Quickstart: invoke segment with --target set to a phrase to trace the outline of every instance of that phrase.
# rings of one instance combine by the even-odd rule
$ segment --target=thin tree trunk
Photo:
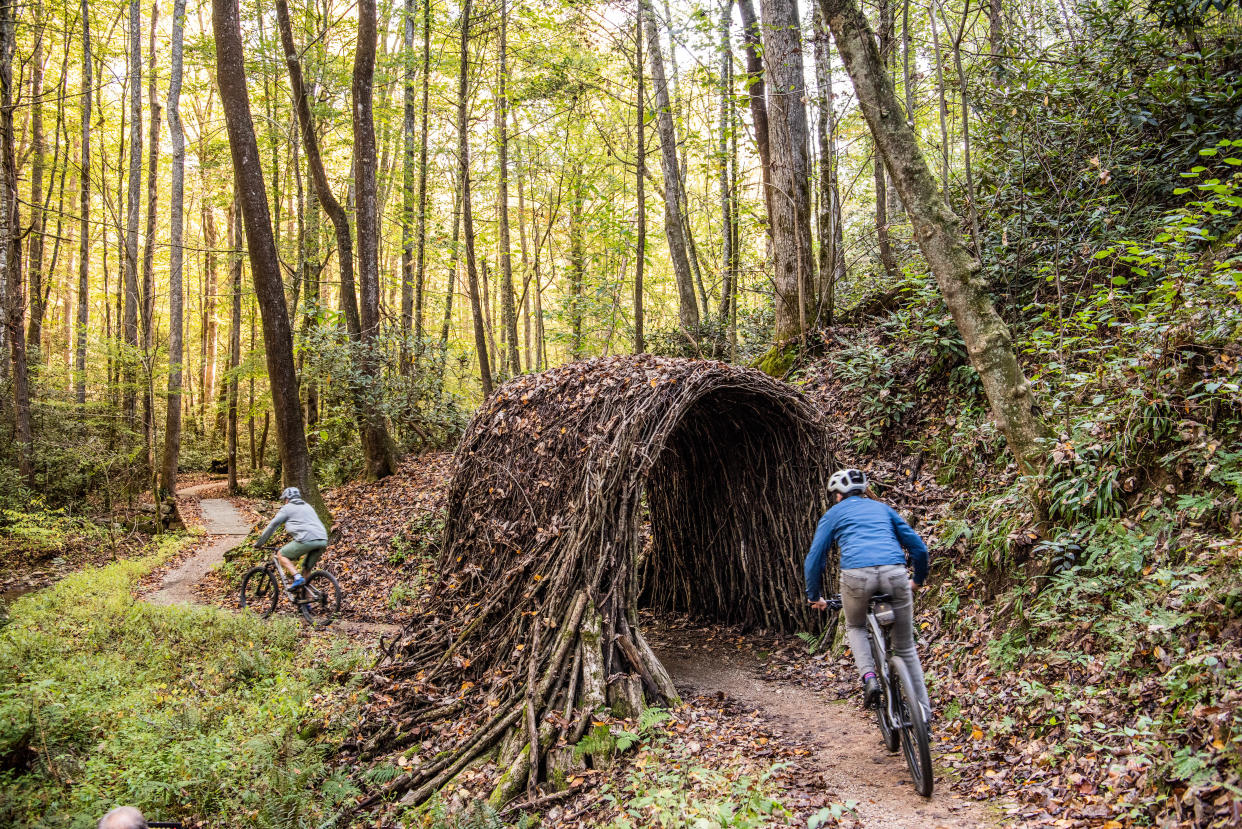
[[[11,361],[11,375],[14,409],[14,438],[19,471],[29,485],[34,486],[34,475],[31,455],[32,437],[24,319],[24,288],[23,284],[17,162],[14,141],[14,102],[12,86],[12,68],[16,44],[16,25],[14,0],[0,0],[0,184],[3,188],[3,204],[0,228],[4,242],[2,247],[5,290],[5,326]]]
[[[573,174],[573,198],[570,211],[569,236],[569,265],[571,341],[571,358],[576,361],[585,357],[584,346],[583,325],[584,308],[583,297],[584,261],[582,219],[584,196],[584,185],[582,167],[579,163]]]
[[[762,54],[761,28],[755,14],[752,0],[737,0],[742,23],[743,43],[747,66],[746,83],[757,149],[760,157],[762,192],[766,208],[769,233],[771,225],[770,188],[771,166],[769,127]]]
[[[949,157],[948,128],[947,124],[948,114],[939,35],[934,4],[929,4],[928,9],[933,38],[933,53],[936,72],[938,99],[938,109],[941,143],[941,191],[943,200],[948,204],[950,199],[949,182]]]
[[[138,234],[143,145],[142,140],[142,111],[141,88],[142,83],[141,22],[139,0],[130,0],[129,19],[130,155],[127,196],[127,218],[125,244],[123,335],[125,348],[122,356],[124,393],[123,406],[125,416],[132,421],[136,412],[136,379],[135,364],[139,346],[138,331],[139,298],[138,275]]]
[[[377,36],[375,0],[358,0],[359,28],[353,75],[353,129],[355,161],[356,213],[355,218],[358,244],[361,338],[364,349],[362,357],[363,372],[366,378],[378,378],[380,319],[379,272],[378,258],[380,235],[376,170],[377,156],[373,114],[373,86]],[[396,467],[396,448],[389,434],[381,411],[368,397],[360,408],[362,441],[370,478],[377,480],[389,476]]]
[[[732,94],[732,58],[730,33],[732,13],[732,0],[725,0],[721,5],[721,15],[719,25],[719,47],[720,51],[718,168],[720,195],[721,221],[721,269],[723,276],[720,319],[724,323],[729,319],[735,277],[733,245],[734,241],[729,157],[730,105]]]
[[[421,347],[424,330],[423,311],[426,282],[425,265],[426,228],[428,205],[427,183],[428,175],[428,150],[429,134],[428,127],[429,105],[430,49],[431,0],[423,0],[423,53],[419,163],[419,180],[418,203],[419,223],[418,227],[415,296],[415,336]]]
[[[183,341],[183,231],[185,142],[179,107],[182,72],[184,22],[186,0],[174,0],[172,24],[170,79],[168,97],[168,117],[172,147],[172,175],[170,203],[169,302],[169,376],[164,448],[162,464],[162,485],[165,495],[175,493],[181,435],[181,401]]]
[[[958,30],[952,41],[954,62],[960,90],[963,150],[963,163],[967,192],[967,214],[973,249],[979,251],[979,231],[977,211],[977,203],[974,183],[971,154],[969,94],[962,56],[962,44],[968,20],[969,7],[963,11],[962,20]],[[943,21],[948,29],[948,21],[943,15],[943,6],[941,12]]]
[[[498,137],[498,167],[499,237],[501,276],[500,297],[503,327],[507,338],[509,367],[513,376],[522,372],[518,350],[515,300],[510,243],[510,229],[508,203],[508,107],[507,78],[507,33],[508,11],[506,0],[501,0],[500,19],[497,117]]]
[[[297,112],[302,140],[317,197],[334,228],[340,274],[340,297],[348,331],[353,339],[361,339],[361,324],[355,287],[353,242],[348,215],[331,190],[320,152],[311,110],[309,95],[304,83],[301,65],[293,38],[287,0],[275,0],[278,24],[295,108]]]
[[[482,389],[485,397],[490,396],[493,387],[481,307],[475,251],[471,201],[467,112],[469,57],[469,37],[472,0],[464,0],[461,16],[461,34],[459,58],[458,137],[458,155],[466,254],[467,277]]]
[[[284,486],[299,486],[304,497],[323,517],[328,517],[314,480],[299,407],[298,381],[292,351],[292,337],[274,240],[248,96],[237,0],[213,0],[213,29],[217,51],[216,74],[224,110],[255,289],[263,324],[266,358]]]
[[[896,94],[879,56],[869,26],[853,0],[822,0],[823,8],[846,67],[852,79],[860,107],[913,223],[915,237],[934,273],[946,303],[963,338],[970,360],[980,377],[996,423],[1006,437],[1012,453],[1024,470],[1032,471],[1042,466],[1044,451],[1039,443],[1048,432],[1036,413],[1031,388],[1017,360],[1010,331],[993,306],[980,272],[980,263],[959,239],[959,219],[948,209],[936,191],[933,175],[919,150],[915,134],[903,117]]]
[[[92,63],[93,59],[90,30],[90,0],[81,0],[80,11],[83,23],[82,40],[81,131],[79,257],[79,274],[77,308],[75,395],[79,405],[86,405],[86,351],[89,316],[90,231],[91,111]]]
[[[835,209],[834,176],[835,150],[835,128],[832,103],[833,86],[831,61],[830,34],[818,4],[813,8],[814,52],[816,72],[816,84],[819,92],[817,134],[820,160],[817,226],[819,247],[818,251],[817,324],[832,326],[835,301],[835,260],[836,256],[834,215]]]
[[[776,306],[774,337],[779,341],[806,334],[812,260],[811,255],[808,139],[799,15],[796,0],[770,0],[762,6],[764,33],[764,63],[772,92],[769,102],[772,231]]]
[[[144,381],[143,412],[143,425],[148,465],[154,477],[156,468],[156,452],[154,426],[154,356],[152,350],[154,319],[154,256],[157,198],[157,178],[161,108],[157,97],[155,41],[159,15],[157,2],[152,2],[149,42],[148,92],[150,111],[149,147],[147,181],[147,210],[142,279],[142,365]]]
[[[461,180],[459,179],[454,186],[454,200],[452,238],[450,248],[450,260],[447,277],[447,284],[438,351],[438,371],[442,389],[446,370],[448,340],[452,316],[453,300],[460,258],[461,200]]]
[[[205,256],[205,304],[202,310],[202,326],[201,331],[205,331],[205,342],[200,350],[204,360],[200,370],[200,390],[199,417],[206,432],[208,422],[214,422],[214,418],[209,421],[207,415],[207,405],[217,384],[216,370],[218,357],[217,353],[219,336],[218,315],[219,308],[216,246],[218,242],[215,225],[213,208],[204,200],[201,208],[202,214],[201,218],[205,245],[207,249]],[[200,171],[204,158],[200,144]]]
[[[27,338],[27,353],[33,365],[38,365],[42,343],[42,325],[45,311],[43,281],[44,226],[46,221],[43,205],[44,195],[43,188],[46,146],[43,125],[44,37],[46,30],[44,23],[44,6],[42,0],[37,0],[34,6],[34,20],[37,27],[34,33],[34,44],[30,70],[30,123],[31,135],[30,158],[30,241],[28,249],[27,279],[30,295],[30,319]]]
[[[898,267],[892,250],[888,224],[887,186],[884,163],[880,153],[876,151],[873,159],[875,195],[875,211],[877,238],[880,260],[885,274],[890,281],[898,278]],[[893,21],[890,0],[878,0],[879,12],[879,53],[882,64],[888,65],[892,51],[892,37]]]
[[[639,0],[641,13],[645,21],[647,46],[657,108],[657,126],[661,148],[661,163],[664,180],[665,226],[679,299],[679,321],[684,332],[691,335],[700,326],[700,315],[680,210],[682,200],[677,151],[677,141],[655,17],[650,0]]]
[[[519,204],[518,224],[523,281],[522,302],[524,363],[529,371],[534,366],[531,343],[531,300],[530,295],[531,273],[529,266],[528,245],[525,216],[526,210],[523,181],[523,167],[515,147],[515,167],[517,171],[518,200]]]
[[[230,251],[230,267],[231,311],[228,372],[226,399],[227,414],[226,419],[226,439],[228,490],[230,494],[235,494],[238,490],[237,449],[238,411],[238,369],[240,361],[241,296],[242,276],[242,219],[236,198],[228,213],[228,244]]]
[[[414,331],[415,281],[413,218],[414,140],[415,106],[414,65],[411,59],[413,49],[415,0],[405,0],[403,19],[403,49],[404,77],[403,100],[403,163],[401,237],[402,254],[401,259],[401,325],[402,339],[400,359],[401,374],[409,376],[412,360],[409,347],[410,337]],[[421,317],[421,289],[419,309]]]
[[[645,294],[643,285],[646,254],[646,209],[645,186],[646,169],[645,124],[646,111],[645,102],[645,69],[643,63],[643,20],[641,1],[636,13],[635,26],[637,90],[636,101],[636,189],[637,211],[636,254],[634,292],[634,353],[639,354],[645,352],[643,299]]]

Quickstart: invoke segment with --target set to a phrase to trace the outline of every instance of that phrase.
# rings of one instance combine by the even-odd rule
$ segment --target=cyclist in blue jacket
[[[865,705],[872,707],[879,703],[880,689],[868,641],[866,617],[871,595],[889,593],[895,615],[892,631],[894,654],[905,661],[929,720],[932,712],[914,640],[913,593],[926,579],[929,564],[928,549],[920,537],[893,508],[865,496],[868,485],[866,474],[855,468],[836,471],[828,484],[836,502],[820,519],[804,568],[808,599],[817,610],[828,607],[820,591],[826,555],[835,541],[840,551],[840,590],[850,646],[864,685]],[[907,553],[913,568],[913,579],[907,572]]]

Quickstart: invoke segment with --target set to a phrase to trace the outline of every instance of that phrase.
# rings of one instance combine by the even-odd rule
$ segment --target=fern
[[[368,783],[382,785],[394,779],[400,775],[401,771],[396,765],[388,764],[380,764],[365,771],[362,775],[363,779]]]
[[[645,735],[653,729],[669,719],[671,715],[665,710],[658,707],[651,707],[643,710],[639,718],[638,728],[640,733]]]
[[[806,645],[808,654],[815,654],[820,646],[820,642],[819,637],[811,633],[801,631],[796,634],[799,639]]]

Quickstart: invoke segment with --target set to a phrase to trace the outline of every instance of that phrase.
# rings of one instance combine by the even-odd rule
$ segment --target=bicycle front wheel
[[[242,609],[249,608],[264,618],[268,617],[275,609],[279,596],[279,591],[276,579],[267,567],[254,567],[245,573],[241,582],[239,605]]]
[[[930,797],[933,791],[934,779],[930,750],[929,731],[922,705],[915,695],[912,678],[904,661],[894,655],[889,662],[890,669],[898,680],[899,694],[897,709],[902,721],[900,725],[900,740],[905,758],[909,767],[916,792],[924,797]]]
[[[341,599],[341,590],[339,584],[333,575],[325,571],[316,570],[307,577],[306,585],[301,588],[301,596],[298,601],[299,609],[306,621],[313,626],[322,627],[331,623],[339,611]]]

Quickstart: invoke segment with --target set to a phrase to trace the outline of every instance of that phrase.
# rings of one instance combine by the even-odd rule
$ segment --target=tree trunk
[[[499,234],[501,277],[500,298],[503,324],[508,346],[508,358],[510,370],[513,376],[522,372],[518,351],[516,313],[510,244],[510,228],[508,204],[508,118],[507,67],[507,33],[508,11],[506,0],[501,0],[500,19],[497,117],[498,137],[498,170]]]
[[[835,307],[836,249],[835,126],[832,98],[833,88],[830,42],[830,35],[820,8],[816,4],[813,13],[816,84],[819,92],[817,134],[820,158],[819,189],[819,208],[817,217],[818,247],[818,284],[816,294],[816,320],[819,325],[832,325]]]
[[[47,30],[45,24],[43,0],[36,0],[34,7],[34,20],[36,25],[30,71],[30,126],[31,134],[30,157],[30,239],[28,250],[27,279],[30,295],[30,319],[27,337],[27,352],[30,362],[37,366],[41,352],[43,318],[45,314],[43,280],[44,226],[46,219],[43,207],[44,194],[43,189],[46,147],[43,124],[44,36]]]
[[[74,379],[76,399],[79,405],[84,405],[86,400],[86,350],[89,319],[90,227],[91,116],[92,56],[90,29],[89,0],[81,0],[82,35],[81,104],[80,218],[79,233],[79,272],[76,329],[76,370]]]
[[[360,0],[358,5],[359,25],[353,75],[353,129],[355,160],[356,213],[359,269],[361,341],[363,345],[362,365],[365,378],[376,378],[379,374],[380,299],[378,258],[380,233],[376,173],[377,152],[373,116],[373,85],[377,36],[375,0]],[[377,392],[371,389],[370,394],[360,407],[362,444],[367,463],[368,478],[376,480],[389,476],[396,467],[396,448],[387,430],[383,415],[372,398]]]
[[[892,250],[888,224],[887,185],[883,158],[877,149],[873,160],[875,195],[875,211],[877,238],[881,266],[889,280],[896,280],[899,276],[897,264]],[[879,0],[879,26],[878,39],[881,64],[887,67],[892,53],[892,37],[893,21],[890,0]]]
[[[213,29],[217,50],[216,75],[224,110],[255,290],[262,318],[266,358],[284,486],[298,486],[307,501],[315,506],[321,516],[328,517],[313,477],[299,406],[298,382],[292,352],[292,338],[261,168],[251,115],[247,88],[237,0],[213,0]]]
[[[428,173],[428,145],[429,137],[428,126],[429,104],[430,50],[431,0],[423,0],[423,53],[419,164],[418,212],[419,218],[417,241],[416,279],[415,288],[415,339],[421,345],[424,332],[423,310],[426,281],[425,269],[426,226],[428,203],[427,185]]]
[[[657,110],[657,127],[661,148],[661,164],[664,180],[665,226],[679,299],[679,320],[684,333],[691,334],[700,326],[700,315],[682,222],[680,207],[682,202],[677,153],[677,141],[655,17],[650,0],[639,0],[641,13],[644,18],[649,59]]]
[[[402,272],[401,293],[401,326],[402,338],[400,368],[403,375],[409,375],[412,361],[409,346],[410,337],[414,333],[415,279],[414,270],[413,207],[415,95],[414,80],[414,66],[411,58],[413,49],[415,0],[405,0],[403,20],[403,50],[404,72],[403,105],[403,161],[401,239],[402,248],[401,265]],[[421,317],[421,289],[419,309]],[[421,319],[418,333],[421,336]]]
[[[582,222],[583,204],[585,196],[582,166],[579,164],[573,174],[573,199],[570,207],[569,238],[569,293],[571,333],[571,359],[580,360],[585,356],[583,331],[584,323],[583,283],[584,279],[584,259]]]
[[[743,43],[747,66],[746,83],[757,149],[760,159],[763,198],[766,206],[770,233],[771,219],[771,208],[769,203],[771,167],[769,127],[762,54],[761,28],[755,14],[752,0],[737,0],[742,23]]]
[[[762,7],[764,34],[764,61],[772,93],[769,103],[771,166],[771,207],[775,296],[776,304],[774,336],[777,342],[805,334],[811,281],[811,257],[808,130],[804,101],[805,94],[799,17],[796,0],[768,0]]]
[[[461,201],[461,181],[459,177],[454,188],[454,205],[452,217],[453,224],[450,251],[450,260],[447,277],[447,284],[438,351],[438,372],[441,391],[443,387],[447,358],[448,340],[452,316],[453,300],[460,258]]]
[[[950,199],[949,180],[949,153],[947,120],[948,114],[938,28],[936,20],[936,11],[933,4],[928,6],[929,17],[933,38],[933,53],[937,79],[938,111],[941,142],[940,162],[941,166],[941,191],[943,200],[948,204]]]
[[[237,452],[238,410],[238,368],[240,364],[241,292],[242,282],[242,219],[236,198],[229,210],[228,219],[229,226],[228,239],[230,254],[231,317],[229,347],[229,375],[227,383],[227,410],[226,431],[228,487],[229,494],[236,494],[238,490]]]
[[[123,406],[125,416],[132,422],[136,412],[136,364],[139,344],[138,335],[139,294],[138,279],[138,233],[143,146],[142,142],[141,59],[141,21],[139,0],[130,0],[129,17],[130,156],[127,191],[127,218],[125,244],[123,335],[125,349],[122,357],[123,371]]]
[[[645,69],[643,63],[643,18],[640,1],[635,20],[635,63],[637,78],[636,117],[636,189],[637,211],[636,254],[634,292],[634,353],[639,354],[645,351],[644,333],[643,284],[646,253],[646,209],[645,186],[646,169],[645,124],[646,109],[645,102]]]
[[[287,0],[275,0],[278,25],[302,140],[317,197],[334,228],[340,277],[340,297],[348,331],[353,339],[360,339],[362,328],[355,289],[353,244],[348,215],[331,190],[320,152],[311,110],[311,103],[303,78],[301,65],[293,38]]]
[[[730,32],[732,12],[732,0],[723,0],[719,25],[719,47],[720,51],[718,168],[721,216],[721,270],[723,278],[720,319],[726,323],[730,317],[730,306],[736,274],[733,248],[734,234],[733,200],[731,192],[729,145],[731,99],[733,94],[732,83],[732,57]]]
[[[5,326],[11,361],[11,377],[14,407],[14,438],[19,471],[31,487],[35,484],[31,454],[32,438],[24,318],[24,288],[23,284],[17,162],[14,141],[14,103],[12,85],[12,67],[16,46],[16,20],[13,0],[0,0],[0,184],[3,188],[3,204],[0,228],[3,232],[3,272],[5,287]]]
[[[1044,452],[1039,442],[1048,432],[1036,413],[1031,388],[1017,360],[1010,331],[993,306],[981,275],[979,262],[960,240],[958,218],[948,209],[936,191],[933,175],[917,146],[916,135],[904,118],[893,86],[882,65],[869,26],[853,0],[822,0],[822,6],[855,89],[860,107],[909,214],[917,241],[933,272],[965,343],[972,365],[978,371],[994,417],[1020,466],[1029,472],[1042,466]]]
[[[148,152],[146,233],[144,245],[142,284],[142,314],[143,421],[144,437],[147,450],[148,467],[154,477],[156,466],[154,424],[154,355],[152,349],[155,289],[153,273],[156,223],[158,158],[161,109],[157,96],[155,42],[159,16],[157,3],[153,1],[151,9],[149,48],[148,92],[150,111],[149,148]]]
[[[170,200],[169,321],[169,377],[164,449],[162,467],[162,488],[167,496],[175,493],[181,434],[181,402],[183,339],[183,228],[185,143],[179,108],[182,71],[185,0],[174,0],[172,30],[170,79],[168,97],[168,117],[172,147],[172,176]]]
[[[491,394],[493,387],[480,300],[471,205],[468,129],[467,116],[469,56],[469,37],[472,0],[464,0],[461,16],[461,34],[459,60],[458,135],[458,153],[460,184],[462,191],[462,212],[465,238],[467,277],[482,389],[485,397]]]

